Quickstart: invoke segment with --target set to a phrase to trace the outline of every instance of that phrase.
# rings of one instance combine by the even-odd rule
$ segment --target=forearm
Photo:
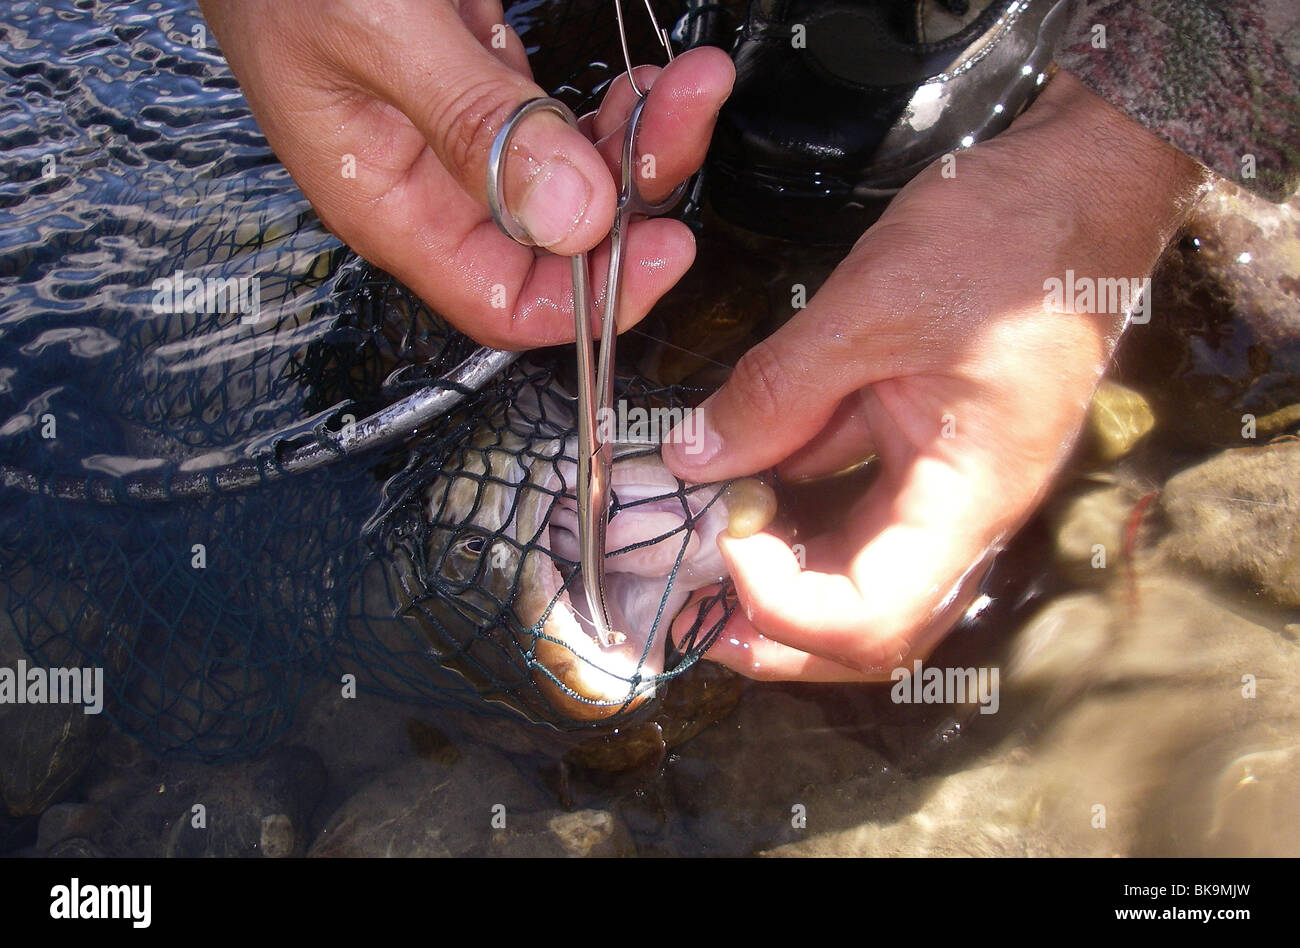
[[[1106,256],[1131,262],[1141,260],[1152,266],[1193,208],[1209,178],[1206,168],[1089,90],[1069,73],[1058,73],[1034,105],[1003,134],[1009,144],[1014,143],[1026,162],[1033,161],[1034,175],[1055,183],[1043,191],[1048,199],[1059,201],[1067,223],[1078,232],[1078,241],[1107,245]]]

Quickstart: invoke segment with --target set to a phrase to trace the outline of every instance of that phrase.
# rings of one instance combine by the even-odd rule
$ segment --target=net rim
[[[239,460],[192,471],[178,471],[175,461],[148,471],[124,475],[41,475],[14,466],[0,464],[0,487],[63,500],[111,504],[127,501],[164,502],[240,492],[286,477],[320,470],[332,463],[390,445],[451,410],[472,392],[476,392],[525,354],[520,351],[502,350],[481,346],[438,380],[335,432],[318,424],[312,442],[280,450],[290,426],[282,427],[278,438],[273,431],[264,450]],[[348,405],[342,402],[329,413],[334,417]]]

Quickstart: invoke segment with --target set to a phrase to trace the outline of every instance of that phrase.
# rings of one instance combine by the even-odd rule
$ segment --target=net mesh
[[[452,374],[478,349],[391,278],[359,260],[325,232],[260,135],[233,79],[190,3],[12,3],[0,17],[0,66],[8,87],[0,109],[0,149],[10,174],[0,187],[0,617],[33,661],[52,666],[105,668],[108,714],[120,728],[161,752],[207,759],[255,753],[284,732],[302,690],[323,676],[353,676],[360,687],[417,701],[459,701],[489,713],[518,713],[569,728],[612,724],[637,711],[650,686],[689,667],[716,636],[721,623],[683,622],[661,669],[659,661],[680,596],[679,574],[724,501],[723,486],[659,485],[659,493],[615,496],[610,523],[636,521],[639,511],[677,511],[669,527],[608,552],[611,565],[653,553],[665,563],[645,619],[651,643],[619,668],[601,698],[577,693],[554,648],[571,643],[582,577],[556,519],[571,518],[573,409],[566,382],[567,350],[536,353],[483,384],[467,385]],[[574,0],[552,5],[516,4],[509,14],[529,48],[539,81],[582,111],[617,71],[616,35],[607,4]],[[404,398],[441,391],[454,395],[454,407],[368,452],[339,452],[338,434],[378,418]],[[619,392],[628,405],[677,410],[703,394],[624,378]],[[706,586],[693,614],[735,603],[726,586]],[[291,473],[287,460],[317,449],[329,462]]]
[[[562,645],[561,659],[571,657],[562,623],[554,621],[564,611],[585,616],[574,533],[576,455],[573,399],[557,385],[557,369],[530,362],[514,368],[467,407],[442,420],[440,429],[407,452],[403,468],[384,483],[384,500],[366,530],[369,581],[359,584],[350,603],[352,635],[338,658],[341,670],[355,671],[361,681],[390,693],[465,694],[524,710],[530,717],[563,725],[598,717],[610,724],[631,711],[648,688],[683,671],[714,641],[723,623],[697,621],[718,603],[730,614],[735,599],[721,586],[691,605],[695,623],[681,627],[664,671],[658,671],[648,649],[662,650],[674,615],[662,608],[688,556],[698,551],[710,512],[719,513],[725,485],[648,485],[638,494],[621,496],[617,473],[610,511],[611,527],[649,507],[673,513],[669,529],[643,531],[625,544],[611,543],[606,552],[611,586],[626,581],[620,560],[654,550],[653,561],[666,564],[656,581],[648,582],[648,608],[628,612],[651,644],[630,653],[620,670],[604,662],[616,680],[607,682],[602,696],[576,691],[554,657],[546,657],[546,642]],[[619,396],[628,409],[680,409],[683,397],[700,394],[680,387],[658,388],[624,379]],[[657,447],[623,446],[615,468],[657,456]]]

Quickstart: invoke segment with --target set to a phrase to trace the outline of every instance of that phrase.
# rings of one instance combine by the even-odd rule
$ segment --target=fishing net
[[[384,501],[367,528],[369,580],[357,585],[350,609],[348,653],[338,658],[364,682],[387,693],[466,694],[522,709],[531,717],[560,725],[597,720],[616,723],[659,685],[688,668],[717,637],[723,622],[700,622],[716,603],[729,615],[736,602],[724,586],[694,602],[687,614],[696,620],[682,629],[662,673],[651,655],[637,647],[619,667],[603,657],[574,656],[558,618],[566,611],[584,615],[575,531],[576,435],[574,400],[557,384],[558,368],[528,363],[514,367],[477,400],[443,420],[442,430],[407,449],[404,468],[386,480]],[[610,512],[611,526],[651,506],[674,513],[674,526],[622,545],[611,541],[606,552],[612,584],[620,581],[619,558],[658,546],[663,570],[636,630],[649,636],[650,647],[662,651],[675,612],[661,608],[687,556],[701,541],[692,535],[722,504],[724,485],[660,486],[647,496],[621,496],[616,475]],[[673,411],[697,391],[622,379],[618,392],[625,407]],[[601,693],[578,689],[561,666],[569,661],[610,671]],[[658,454],[657,446],[623,446],[616,465]],[[554,587],[546,588],[541,572],[549,570]]]
[[[14,635],[35,663],[105,669],[108,717],[156,751],[207,759],[255,753],[282,734],[304,689],[325,676],[406,700],[458,702],[571,727],[613,724],[639,709],[638,695],[694,663],[719,632],[697,621],[675,641],[662,670],[630,669],[626,697],[592,705],[554,672],[552,620],[580,582],[573,558],[552,547],[551,519],[571,498],[572,403],[565,383],[568,349],[516,357],[475,346],[388,276],[359,260],[325,232],[260,135],[234,80],[190,2],[79,3],[11,3],[0,17],[0,63],[7,89],[0,111],[0,147],[8,174],[0,188],[0,636]],[[510,14],[533,55],[539,80],[581,110],[617,71],[616,35],[607,3],[575,1],[541,10],[521,3]],[[636,545],[679,544],[664,578],[670,589],[694,528],[718,502],[720,488],[677,485],[659,497],[614,502],[611,522],[647,500],[681,507],[677,527]],[[702,395],[625,378],[619,391],[628,404],[674,409]],[[544,561],[560,584],[539,608],[523,567]],[[672,615],[653,613],[656,648],[664,649]],[[723,586],[692,610],[735,600]]]

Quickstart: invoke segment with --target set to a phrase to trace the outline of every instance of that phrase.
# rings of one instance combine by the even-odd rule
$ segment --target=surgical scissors
[[[607,648],[625,639],[610,618],[606,593],[605,558],[615,435],[612,439],[603,438],[600,420],[614,416],[614,365],[625,250],[629,226],[634,217],[663,215],[678,202],[688,183],[682,181],[664,201],[650,202],[643,197],[637,185],[637,139],[648,92],[635,84],[621,0],[613,0],[628,81],[638,98],[627,120],[621,155],[621,183],[610,239],[610,251],[602,316],[598,367],[594,366],[591,287],[587,253],[572,255],[571,261],[578,384],[578,482],[576,487],[583,585],[592,623],[599,643]],[[522,104],[507,120],[494,139],[488,161],[487,194],[492,217],[503,232],[526,247],[536,244],[505,207],[504,182],[506,159],[511,141],[521,122],[538,111],[552,111],[577,129],[578,119],[565,104],[551,97],[537,97]],[[671,63],[673,56],[667,32],[660,27],[649,0],[644,2],[657,38]]]

